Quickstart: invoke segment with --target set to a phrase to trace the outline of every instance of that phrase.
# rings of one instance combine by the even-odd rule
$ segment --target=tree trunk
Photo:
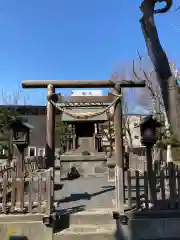
[[[154,1],[150,0],[144,0],[141,5],[140,8],[143,14],[143,16],[140,20],[141,27],[146,44],[149,56],[154,66],[162,93],[162,97],[164,102],[166,112],[169,122],[172,131],[178,141],[180,141],[180,103],[179,88],[176,80],[172,74],[169,63],[168,59],[161,45],[158,35],[157,29],[154,20]]]

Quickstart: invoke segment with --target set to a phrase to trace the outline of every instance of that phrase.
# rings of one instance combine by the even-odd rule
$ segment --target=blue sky
[[[131,1],[113,0],[21,0],[0,0],[0,86],[8,97],[13,92],[21,91],[21,81],[24,79],[109,79],[113,71],[119,67],[125,66],[137,58],[137,48],[142,55],[146,56],[146,50],[143,37],[141,31],[139,21],[141,14],[139,8],[140,1],[134,0]],[[160,38],[167,53],[170,59],[179,64],[180,59],[179,54],[180,49],[178,45],[180,33],[180,12],[175,14],[175,9],[179,1],[175,1],[174,7],[169,13],[156,17]],[[45,90],[35,89],[31,90],[27,89],[23,90],[27,104],[45,104]]]

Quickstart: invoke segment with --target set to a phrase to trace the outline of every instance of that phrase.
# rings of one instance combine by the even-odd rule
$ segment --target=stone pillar
[[[47,169],[50,168],[52,169],[52,178],[51,185],[52,183],[51,194],[51,198],[50,208],[51,213],[53,211],[54,195],[54,182],[55,174],[54,170],[55,166],[55,108],[53,104],[49,101],[47,101],[47,111],[46,130],[46,167]],[[47,90],[47,98],[49,99],[50,96],[55,93],[55,87],[51,84],[49,84]]]
[[[116,196],[116,210],[117,208],[119,212],[123,213],[124,211],[124,157],[123,140],[123,136],[122,117],[122,106],[121,99],[120,99],[115,103],[114,112],[114,117],[115,137],[115,151],[116,159],[115,176]],[[119,95],[121,94],[121,90],[120,85],[116,85],[114,89],[114,93],[117,95]]]
[[[47,115],[46,132],[46,167],[49,168],[51,167],[54,168],[54,164],[55,158],[54,159],[55,149],[55,108],[51,102],[47,101]],[[55,94],[55,89],[53,85],[49,84],[47,90],[47,97],[51,96],[54,92]]]

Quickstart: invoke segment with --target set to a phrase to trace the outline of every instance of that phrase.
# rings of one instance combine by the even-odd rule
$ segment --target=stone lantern
[[[156,129],[162,125],[154,119],[152,115],[148,115],[150,116],[145,117],[140,123],[141,143],[146,146],[146,151],[147,165],[148,179],[149,185],[149,189],[150,199],[151,203],[155,204],[156,200],[156,192],[154,191],[153,184],[154,174],[153,170],[152,157],[152,148],[155,143],[156,143],[157,139]]]
[[[23,121],[19,119],[15,119],[14,121],[13,119],[9,125],[9,126],[12,130],[12,143],[16,145],[19,148],[24,148],[28,146],[30,141],[29,137],[30,131],[33,127],[29,124],[27,122],[23,122]]]
[[[146,117],[140,122],[140,123],[141,143],[146,146],[151,146],[155,144],[157,140],[156,129],[161,126],[161,124],[155,120],[152,116],[153,115],[150,115]]]

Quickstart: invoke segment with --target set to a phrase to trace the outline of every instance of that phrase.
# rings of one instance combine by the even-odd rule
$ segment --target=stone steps
[[[61,215],[59,223],[59,232],[56,227],[53,237],[54,240],[64,240],[62,239],[71,240],[82,240],[80,239],[93,240],[97,239],[100,240],[108,240],[115,239],[116,226],[116,222],[113,218],[112,211],[112,209],[94,209],[96,210],[74,213],[76,214],[66,215]]]
[[[112,225],[109,224],[105,225],[95,225],[89,224],[77,225],[73,224],[69,229],[66,229],[58,233],[55,233],[53,237],[53,240],[85,240],[83,239],[90,240],[114,240],[115,238],[115,232],[116,232],[114,224]]]
[[[106,224],[113,224],[114,222],[112,211],[113,210],[107,209],[98,210],[95,209],[91,211],[84,211],[75,213],[70,215],[70,216],[69,220],[70,224],[80,225],[87,224],[95,224],[99,225]],[[63,216],[62,214],[62,218],[63,220]]]

